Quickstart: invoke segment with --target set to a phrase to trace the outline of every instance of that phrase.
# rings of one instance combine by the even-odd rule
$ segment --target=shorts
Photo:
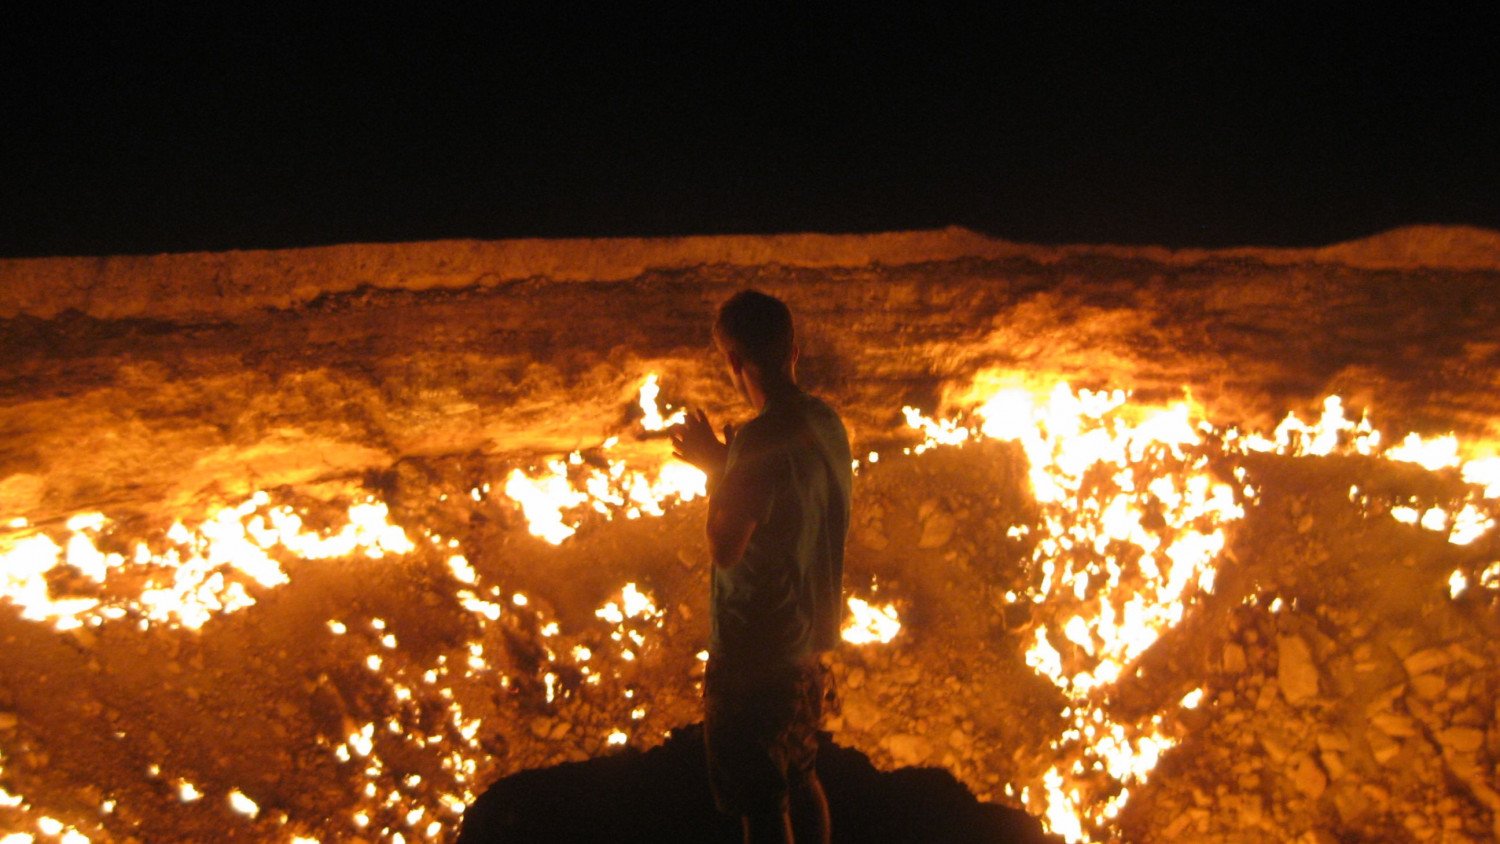
[[[816,657],[796,664],[771,668],[736,669],[712,659],[708,663],[704,686],[705,740],[710,783],[718,810],[731,815],[778,814],[787,811],[790,790],[800,785],[814,769],[825,694],[832,688],[828,669]]]

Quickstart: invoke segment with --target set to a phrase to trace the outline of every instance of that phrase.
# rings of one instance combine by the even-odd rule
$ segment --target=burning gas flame
[[[1064,382],[1037,391],[987,372],[966,397],[978,424],[930,418],[911,407],[903,409],[909,426],[924,436],[910,454],[985,438],[1018,442],[1028,459],[1031,490],[1041,510],[1031,566],[1037,577],[1026,598],[1048,608],[1047,618],[1034,626],[1024,658],[1034,671],[1050,680],[1068,698],[1070,727],[1052,745],[1073,764],[1048,770],[1037,802],[1051,830],[1072,842],[1098,836],[1129,800],[1130,786],[1143,783],[1175,739],[1163,731],[1161,714],[1137,724],[1113,718],[1106,693],[1164,633],[1177,625],[1200,596],[1211,593],[1229,532],[1256,494],[1237,458],[1251,451],[1301,457],[1353,454],[1414,463],[1429,470],[1458,469],[1467,483],[1486,488],[1453,506],[1392,507],[1391,516],[1424,529],[1447,533],[1449,542],[1467,545],[1494,528],[1493,505],[1500,488],[1500,459],[1480,456],[1465,462],[1457,437],[1410,435],[1381,452],[1383,438],[1366,417],[1348,419],[1340,396],[1327,397],[1317,423],[1304,422],[1291,412],[1270,436],[1215,427],[1187,400],[1158,408],[1132,405],[1123,391],[1075,391]],[[1195,708],[1202,699],[1201,688],[1181,697],[1179,707]],[[1455,598],[1468,584],[1457,572],[1449,587]],[[1114,785],[1100,788],[1096,777],[1104,773]],[[1032,527],[1020,526],[1011,535],[1030,536]]]
[[[1177,740],[1169,716],[1202,705],[1204,689],[1175,690],[1157,714],[1129,718],[1112,711],[1110,691],[1132,675],[1141,657],[1211,592],[1233,529],[1257,495],[1241,459],[1252,452],[1297,457],[1357,455],[1456,474],[1469,488],[1458,501],[1374,500],[1356,487],[1349,501],[1457,545],[1471,545],[1494,530],[1500,491],[1500,456],[1479,452],[1455,436],[1385,438],[1364,415],[1350,420],[1340,397],[1328,396],[1315,423],[1289,414],[1269,435],[1213,425],[1189,400],[1156,407],[1133,403],[1124,391],[1075,390],[1064,382],[1038,389],[986,375],[961,403],[969,412],[940,420],[906,407],[903,416],[921,438],[909,454],[991,439],[1016,443],[1025,456],[1038,519],[1011,532],[1032,542],[1030,587],[1009,597],[1037,608],[1023,648],[1027,665],[1054,685],[1066,703],[1067,729],[1052,742],[1059,761],[1023,794],[1056,833],[1074,841],[1100,836]],[[594,686],[624,663],[652,659],[665,615],[647,590],[629,582],[594,613],[606,631],[586,644],[540,610],[544,601],[488,583],[455,541],[430,537],[453,580],[454,596],[479,633],[456,651],[419,664],[401,647],[407,636],[382,619],[345,616],[326,621],[327,632],[384,686],[393,713],[373,721],[350,718],[329,752],[361,777],[364,798],[348,819],[362,834],[439,836],[472,798],[487,757],[479,711],[459,693],[465,681],[509,688],[513,680],[491,631],[520,614],[533,616],[546,656],[533,679],[551,705],[569,695],[564,666]],[[0,594],[28,620],[66,630],[122,619],[197,629],[218,615],[241,611],[295,575],[294,561],[406,555],[416,547],[379,500],[356,502],[332,531],[308,529],[304,514],[259,493],[194,525],[177,522],[164,535],[126,546],[121,527],[101,512],[77,513],[58,531],[10,518],[0,539]],[[641,518],[704,495],[704,476],[658,449],[619,458],[614,438],[532,470],[514,469],[500,486],[536,536],[551,544],[565,542],[591,518]],[[890,645],[903,628],[894,603],[851,597],[842,638],[853,645]],[[1500,590],[1500,561],[1452,572],[1446,590],[1455,601],[1477,589]],[[640,385],[641,429],[656,432],[683,420],[681,409],[665,417],[656,404],[661,386],[653,373]],[[87,842],[83,834],[0,788],[0,808],[24,808],[42,835]],[[629,720],[597,735],[605,747],[628,743],[651,709],[630,688]],[[384,760],[425,752],[441,754],[442,783],[401,771]],[[217,787],[208,794],[248,820],[263,824],[266,813],[244,792]],[[179,798],[199,802],[208,790],[174,777]],[[440,699],[443,715],[436,724],[419,709],[424,693]]]
[[[658,377],[655,373],[650,373],[639,388],[639,405],[644,414],[640,424],[646,431],[657,432],[682,423],[686,420],[686,409],[679,409],[665,417],[658,408],[657,399],[660,392]]]
[[[850,612],[841,632],[843,640],[853,645],[864,645],[873,643],[886,644],[890,643],[900,631],[901,625],[895,606],[889,603],[878,607],[860,598],[851,596],[847,601]]]
[[[688,502],[706,494],[706,477],[701,471],[683,462],[672,460],[665,449],[660,450],[655,465],[645,469],[629,466],[625,460],[610,456],[618,442],[618,438],[611,437],[591,451],[593,459],[586,458],[583,451],[572,452],[567,459],[548,460],[544,469],[528,472],[518,468],[511,471],[502,487],[505,494],[520,507],[530,533],[556,546],[575,534],[588,510],[609,519],[621,515],[629,519],[664,515],[664,507],[674,502]],[[661,431],[686,419],[682,409],[664,418],[657,408],[656,398],[660,390],[657,377],[653,372],[641,384],[639,402],[645,413],[641,423],[645,431]]]
[[[348,522],[331,534],[308,530],[301,515],[288,506],[272,506],[269,494],[260,491],[239,505],[223,508],[190,530],[180,521],[154,542],[137,542],[132,554],[102,550],[97,543],[112,523],[101,513],[79,513],[65,523],[69,534],[60,546],[55,537],[40,531],[0,541],[0,596],[21,608],[23,619],[50,623],[61,631],[133,616],[143,624],[162,623],[198,629],[217,614],[237,612],[255,604],[250,588],[273,589],[290,581],[278,558],[331,559],[361,555],[371,559],[408,553],[414,547],[401,528],[389,523],[387,505],[374,501],[355,502],[347,509]],[[48,578],[61,570],[76,574],[78,595],[54,597]]]

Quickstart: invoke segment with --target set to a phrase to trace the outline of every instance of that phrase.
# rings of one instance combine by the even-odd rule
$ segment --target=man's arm
[[[755,528],[769,517],[775,481],[775,463],[771,455],[747,455],[739,460],[731,470],[727,472],[710,497],[707,525],[707,536],[712,561],[715,566],[730,568],[741,562]]]

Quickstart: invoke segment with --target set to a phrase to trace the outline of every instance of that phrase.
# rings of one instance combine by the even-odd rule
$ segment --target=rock
[[[1370,723],[1387,736],[1395,738],[1402,738],[1416,735],[1417,731],[1414,723],[1410,718],[1395,713],[1383,712],[1370,717]]]
[[[890,544],[879,525],[870,525],[855,529],[855,537],[859,544],[871,550],[883,550]]]
[[[1406,685],[1400,684],[1379,694],[1365,706],[1366,716],[1371,718],[1383,711],[1388,710],[1396,699],[1401,697],[1406,692]]]
[[[880,722],[881,712],[879,708],[865,698],[861,697],[844,701],[842,713],[845,721],[851,729],[859,731],[870,731]]]
[[[893,685],[906,686],[912,686],[917,684],[923,677],[923,671],[918,667],[914,665],[890,672],[887,676],[888,682]]]
[[[1169,840],[1175,838],[1184,831],[1192,819],[1186,813],[1178,814],[1168,826],[1163,831],[1164,838]]]
[[[1236,643],[1231,642],[1225,645],[1222,656],[1222,665],[1224,672],[1232,674],[1242,674],[1247,668],[1246,656],[1243,647]]]
[[[535,717],[530,723],[530,731],[536,738],[545,739],[549,737],[555,723],[551,719],[543,717]]]
[[[1295,635],[1278,636],[1278,659],[1277,682],[1285,699],[1290,703],[1296,704],[1316,696],[1318,692],[1318,671],[1312,660],[1310,648],[1303,639]]]
[[[1472,687],[1469,677],[1462,680],[1446,685],[1446,698],[1450,701],[1457,703],[1466,701],[1469,699]]]
[[[865,669],[862,667],[856,667],[848,673],[845,683],[849,689],[858,689],[863,685],[865,678]]]
[[[0,712],[0,731],[10,731],[15,729],[18,723],[18,716],[12,712]]]
[[[1259,711],[1265,711],[1270,709],[1276,703],[1276,696],[1279,690],[1278,684],[1274,679],[1261,685],[1255,701],[1255,708]]]
[[[1373,756],[1379,764],[1388,764],[1400,754],[1401,746],[1383,732],[1375,731],[1367,735]]]
[[[1411,683],[1412,691],[1421,699],[1431,701],[1436,699],[1446,691],[1447,685],[1444,679],[1440,674],[1424,673],[1413,678]]]
[[[1346,825],[1352,823],[1368,811],[1370,800],[1362,791],[1351,786],[1338,789],[1334,794],[1334,805],[1339,816]]]
[[[1449,653],[1440,648],[1429,648],[1411,653],[1403,660],[1403,664],[1408,674],[1414,677],[1447,665],[1451,660]]]
[[[1316,741],[1320,750],[1346,752],[1352,747],[1344,733],[1334,732],[1318,734]]]
[[[1483,670],[1488,668],[1489,664],[1485,657],[1472,652],[1461,643],[1455,643],[1447,646],[1447,651],[1454,659],[1464,662],[1471,668]]]
[[[1482,746],[1484,739],[1484,733],[1478,729],[1470,727],[1451,727],[1440,732],[1437,737],[1440,744],[1447,748],[1457,752],[1475,752]]]
[[[921,535],[918,542],[918,548],[933,549],[942,547],[951,539],[956,528],[956,521],[953,516],[940,509],[935,509],[924,521]]]
[[[959,728],[955,728],[949,733],[948,740],[949,746],[959,751],[964,752],[968,750],[971,745],[972,741],[969,735]]]
[[[1328,777],[1314,758],[1304,753],[1298,753],[1286,762],[1292,772],[1292,783],[1303,793],[1315,801],[1323,795],[1323,790],[1328,789]]]
[[[922,765],[932,754],[932,748],[930,743],[926,738],[919,735],[904,733],[888,736],[881,744],[891,755],[894,761],[898,766],[907,767]]]
[[[1281,741],[1274,737],[1267,735],[1260,736],[1260,743],[1266,754],[1274,763],[1279,764],[1289,756],[1289,751]]]
[[[1342,778],[1347,771],[1340,753],[1335,751],[1324,751],[1319,754],[1319,758],[1330,779],[1336,780]]]

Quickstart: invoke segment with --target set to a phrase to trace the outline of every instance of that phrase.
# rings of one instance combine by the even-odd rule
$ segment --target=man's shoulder
[[[842,433],[845,429],[841,416],[832,406],[822,399],[808,394],[806,404],[806,414],[809,420],[816,424],[820,423],[829,427],[836,428]]]
[[[846,426],[837,411],[829,404],[816,396],[808,395],[804,404],[803,415],[806,424],[831,452],[831,456],[842,457],[849,451],[849,439]]]
[[[737,433],[734,445],[738,456],[744,458],[778,452],[786,453],[802,450],[814,440],[821,440],[833,447],[842,446],[847,449],[848,436],[839,414],[826,402],[809,394],[804,394],[794,403],[787,403],[754,418],[741,427]]]
[[[758,452],[775,447],[785,439],[785,425],[778,419],[762,415],[748,421],[736,432],[734,445],[743,453]]]

